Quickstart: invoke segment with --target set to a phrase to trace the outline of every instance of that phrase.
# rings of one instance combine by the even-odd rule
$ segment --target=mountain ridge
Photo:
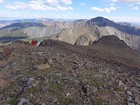
[[[6,28],[2,29],[1,27],[0,32],[0,36],[15,36],[19,35],[21,36],[25,36],[29,38],[48,38],[63,41],[67,42],[71,44],[89,45],[92,42],[98,40],[103,36],[111,35],[115,35],[116,36],[122,40],[124,40],[126,44],[130,46],[131,48],[140,49],[140,29],[138,28],[132,27],[128,25],[124,25],[116,23],[112,21],[102,17],[96,17],[98,18],[93,18],[89,20],[84,19],[71,22],[63,21],[52,21],[40,20],[40,24],[43,25],[38,27],[31,25],[31,26],[19,29],[17,28],[19,27],[15,27],[16,30],[11,31],[10,29]],[[21,25],[21,26],[25,23],[20,23]],[[8,27],[12,26],[10,25],[11,26],[6,26]],[[35,24],[37,24],[36,22]]]

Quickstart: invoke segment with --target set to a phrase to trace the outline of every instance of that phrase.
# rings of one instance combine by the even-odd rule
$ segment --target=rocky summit
[[[11,44],[0,47],[0,105],[140,105],[140,52],[134,50],[129,47],[122,41],[118,38],[114,36],[106,36],[93,43],[89,46],[72,45],[64,42],[53,40],[45,40],[41,42],[39,46],[32,46],[29,42],[16,41]],[[121,47],[117,45],[123,45]]]

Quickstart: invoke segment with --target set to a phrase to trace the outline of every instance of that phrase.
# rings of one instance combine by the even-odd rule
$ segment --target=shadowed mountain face
[[[29,105],[40,105],[38,104],[45,105],[83,105],[135,105],[133,104],[140,105],[140,96],[139,92],[140,84],[139,86],[140,74],[140,53],[125,45],[124,41],[119,40],[116,36],[104,36],[94,43],[89,46],[72,45],[67,43],[56,40],[45,40],[38,46],[33,46],[28,43],[17,41],[11,44],[4,46],[0,47],[0,105],[7,105],[5,104],[14,105],[18,105],[21,103],[25,102]],[[117,46],[118,45],[123,45],[123,47]]]
[[[88,20],[84,19],[73,21],[61,21],[51,20],[47,19],[37,20],[37,22],[27,22],[15,23],[4,27],[0,29],[0,36],[16,36],[32,38],[46,38],[58,40],[70,43],[70,44],[81,45],[88,45],[95,41],[99,40],[102,36],[114,35],[118,37],[119,39],[123,40],[126,44],[132,48],[136,49],[140,49],[140,28],[135,26],[135,27],[130,26],[129,24],[117,23],[102,17],[98,17]]]

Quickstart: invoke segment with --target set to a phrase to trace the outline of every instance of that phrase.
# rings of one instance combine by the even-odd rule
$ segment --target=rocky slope
[[[63,42],[51,40],[46,40],[41,42],[40,46],[32,46],[27,42],[16,42],[9,45],[0,47],[0,105],[22,105],[26,103],[28,105],[139,105],[140,103],[140,59],[140,52],[133,50],[115,36],[109,36],[103,37],[100,40],[93,43],[89,46],[76,46]],[[121,47],[117,45],[122,45]]]
[[[125,41],[125,43],[133,48],[138,49],[140,49],[140,28],[138,27],[133,27],[126,24],[124,24],[116,23],[112,21],[102,17],[99,17],[88,20],[83,20],[85,19],[79,20],[77,20],[73,22],[66,21],[62,21],[44,20],[39,20],[36,22],[27,22],[15,23],[13,24],[0,29],[0,36],[25,36],[30,38],[34,38],[47,37],[51,39],[53,39],[67,42],[71,44],[85,45],[89,45],[92,42],[99,39],[103,36],[114,35],[121,39]],[[17,27],[16,23],[21,25],[21,27]],[[26,28],[26,24],[28,23],[27,27]],[[14,30],[13,28],[14,25]]]

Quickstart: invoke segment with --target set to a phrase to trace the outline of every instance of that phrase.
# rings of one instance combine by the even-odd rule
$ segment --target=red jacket
[[[31,44],[34,45],[38,44],[37,43],[37,41],[36,40],[32,40]]]

